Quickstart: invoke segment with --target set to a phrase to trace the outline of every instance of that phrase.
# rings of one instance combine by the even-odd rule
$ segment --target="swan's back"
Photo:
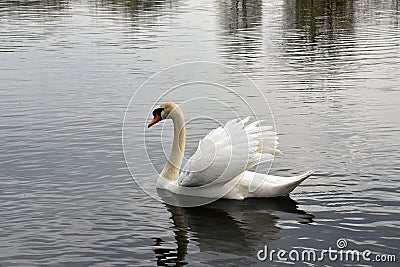
[[[275,154],[281,152],[276,148],[278,144],[276,133],[269,130],[273,127],[260,126],[261,121],[256,121],[252,123],[248,124],[249,118],[242,120],[235,119],[230,121],[225,125],[213,130],[203,139],[199,142],[199,146],[194,154],[186,163],[183,168],[178,180],[178,185],[187,187],[202,186],[209,184],[225,184],[239,175],[262,162],[272,160]]]

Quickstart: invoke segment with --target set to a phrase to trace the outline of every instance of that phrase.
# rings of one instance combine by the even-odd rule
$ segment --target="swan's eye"
[[[152,115],[153,113],[153,117],[155,117],[157,113],[161,118],[161,112],[165,109],[163,108],[158,108],[154,110],[153,111]]]
[[[158,108],[153,111],[153,118],[149,124],[148,123],[148,128],[149,128],[153,125],[157,123],[163,119],[161,115],[161,114],[164,109],[165,108]]]

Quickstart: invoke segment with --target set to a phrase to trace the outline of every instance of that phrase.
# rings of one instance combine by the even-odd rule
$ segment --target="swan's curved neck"
[[[180,170],[184,155],[185,146],[186,138],[186,134],[185,123],[182,111],[178,106],[170,113],[169,117],[173,120],[174,128],[174,136],[172,149],[169,157],[161,173],[161,176],[170,181],[175,181],[178,179]]]

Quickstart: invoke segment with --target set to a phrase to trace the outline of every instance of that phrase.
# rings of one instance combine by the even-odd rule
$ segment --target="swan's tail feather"
[[[314,170],[310,170],[300,175],[293,177],[292,178],[293,181],[285,186],[287,191],[287,192],[283,194],[286,195],[290,193],[292,191],[305,180],[311,176],[314,172]]]
[[[298,180],[303,181],[312,175],[315,171],[314,170],[310,170],[308,171],[303,174],[296,176],[298,179],[295,180]]]
[[[274,176],[270,175],[266,176],[260,176],[259,177],[257,173],[249,182],[248,189],[249,193],[256,197],[271,197],[287,195],[292,191],[300,184],[314,173],[314,170],[310,170],[300,175],[289,177]],[[272,194],[269,190],[270,188],[274,188],[275,192]]]

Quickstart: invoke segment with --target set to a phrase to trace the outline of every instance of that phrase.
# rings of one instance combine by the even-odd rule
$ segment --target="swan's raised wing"
[[[260,126],[261,121],[256,121],[247,125],[249,118],[242,120],[235,119],[230,121],[225,125],[213,130],[203,139],[199,142],[199,146],[194,154],[186,163],[182,169],[177,183],[182,186],[200,186],[212,183],[226,183],[241,173],[253,167],[262,162],[272,160],[274,155],[281,152],[276,148],[278,144],[276,133],[269,130],[273,127]]]

